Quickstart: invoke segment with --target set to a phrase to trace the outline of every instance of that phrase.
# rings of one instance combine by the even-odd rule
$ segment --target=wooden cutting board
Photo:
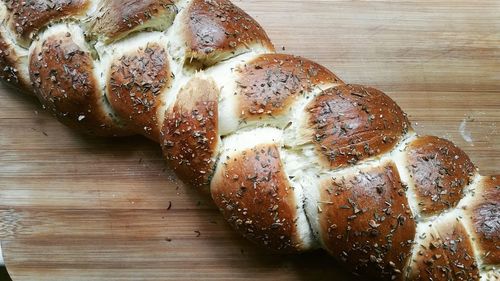
[[[119,139],[101,139],[80,135],[62,126],[40,108],[35,101],[2,86],[0,92],[0,235],[7,267],[14,280],[350,280],[333,259],[321,252],[292,256],[283,256],[264,251],[243,240],[228,227],[210,201],[193,192],[178,181],[164,165],[158,145],[138,137]],[[260,21],[280,49],[284,46],[287,52],[311,58],[326,65],[347,81],[375,86],[387,92],[408,112],[417,130],[423,134],[433,134],[451,139],[468,153],[484,174],[500,174],[500,1],[439,0],[427,1],[363,1],[292,0],[282,1],[234,1]]]

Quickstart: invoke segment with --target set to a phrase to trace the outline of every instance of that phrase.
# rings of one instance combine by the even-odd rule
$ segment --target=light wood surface
[[[321,252],[292,256],[281,256],[259,249],[242,239],[228,227],[210,201],[193,192],[178,181],[164,165],[158,145],[138,137],[122,139],[104,139],[82,136],[65,128],[40,109],[35,100],[0,85],[0,237],[7,267],[14,280],[349,280],[332,258]],[[234,1],[260,21],[279,48],[284,46],[287,52],[311,58],[329,67],[346,81],[374,86],[385,91],[396,100],[408,114],[419,132],[446,137],[455,142],[468,153],[484,174],[500,174],[500,1],[439,0],[433,1],[360,1],[294,0],[280,1]]]

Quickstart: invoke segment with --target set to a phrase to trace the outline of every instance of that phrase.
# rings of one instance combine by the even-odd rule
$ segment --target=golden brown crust
[[[415,247],[416,255],[410,264],[408,280],[433,280],[438,281],[461,280],[465,281],[474,280],[479,280],[479,274],[471,242],[464,227],[461,222],[455,219],[449,219],[437,223],[438,225],[431,226],[423,233],[419,234],[418,241]]]
[[[228,0],[5,0],[0,5],[0,78],[25,90],[34,90],[43,105],[68,126],[87,133],[106,136],[127,135],[137,131],[161,144],[167,163],[185,183],[211,194],[214,201],[231,225],[249,239],[266,248],[282,252],[296,252],[319,246],[323,247],[357,274],[369,276],[373,279],[410,280],[479,280],[478,261],[484,278],[487,270],[495,270],[500,263],[500,179],[478,177],[469,185],[476,170],[466,154],[448,141],[433,137],[402,140],[411,128],[406,116],[395,102],[379,90],[357,85],[346,85],[325,67],[303,58],[275,53],[272,43],[258,23]],[[401,181],[397,168],[401,164],[406,167],[410,191]],[[211,75],[221,75],[214,81],[200,70],[220,62],[220,66],[207,71]],[[110,62],[103,73],[110,74],[103,83],[96,75],[103,65]],[[408,196],[417,200],[413,214],[408,202]],[[392,153],[398,143],[407,144],[405,150]],[[173,28],[167,32],[179,12],[177,5],[184,7]],[[174,73],[179,74],[178,84],[173,87]],[[219,121],[222,134],[228,138],[222,143],[219,131]],[[308,181],[319,187],[307,190]],[[405,163],[396,163],[389,159],[393,156]],[[188,81],[178,93],[173,93],[172,87],[176,90]],[[320,178],[324,175],[337,175],[332,178]],[[301,184],[295,191],[292,182]],[[131,124],[122,125],[120,117]],[[219,120],[219,107],[224,113]],[[33,38],[35,44],[27,50]],[[288,177],[286,170],[296,175]],[[313,162],[301,164],[304,159]]]
[[[72,16],[85,14],[90,5],[90,0],[53,0],[49,1],[45,0],[32,0],[28,1],[12,0],[7,0],[6,2],[8,11],[10,12],[10,25],[14,33],[23,41],[29,41],[31,35],[47,24],[53,21]]]
[[[383,166],[361,170],[359,173],[326,180],[322,182],[318,212],[322,239],[326,248],[332,255],[345,263],[357,273],[368,273],[375,277],[391,280],[402,280],[405,266],[411,255],[411,249],[416,230],[416,224],[408,204],[405,189],[400,180],[395,164],[389,162]]]
[[[65,33],[56,33],[37,45],[31,55],[29,68],[31,77],[37,96],[42,104],[57,117],[60,121],[68,126],[90,134],[110,136],[129,134],[125,128],[117,127],[113,120],[102,109],[102,97],[100,89],[93,71],[93,60],[90,54],[82,49],[73,41],[71,32]]]
[[[0,78],[14,86],[18,88],[23,90],[28,93],[33,94],[33,89],[32,89],[30,81],[20,73],[20,68],[22,64],[27,62],[27,59],[23,60],[20,55],[12,45],[12,42],[6,38],[2,31],[0,34]]]
[[[309,115],[309,121],[306,129],[312,129],[311,140],[316,146],[318,152],[324,161],[326,167],[337,168],[344,166],[353,165],[361,161],[381,154],[390,151],[407,132],[411,126],[406,116],[397,104],[382,92],[375,89],[356,85],[341,85],[327,90],[313,100],[306,109]]]
[[[466,206],[465,213],[467,218],[471,220],[472,234],[475,238],[476,246],[480,253],[480,257],[485,265],[500,265],[500,200],[500,176],[484,178],[478,185],[481,186],[475,190],[476,194],[472,204]]]
[[[464,187],[468,185],[475,170],[474,166],[468,156],[460,149],[450,142],[446,140],[431,136],[421,137],[409,144],[406,150],[407,158],[407,168],[415,188],[414,190],[420,211],[425,215],[430,215],[439,213],[445,210],[456,206],[459,201],[463,198]]]
[[[163,91],[171,86],[173,77],[169,67],[168,55],[165,49],[156,43],[152,43],[138,50],[128,53],[117,59],[112,63],[110,78],[108,84],[108,97],[110,102],[117,114],[131,125],[137,133],[140,133],[156,141],[160,141],[160,124],[157,115],[158,111],[163,105]]]
[[[237,92],[240,100],[239,107],[234,109],[246,119],[258,119],[264,116],[274,115],[278,115],[288,110],[296,98],[302,95],[310,93],[313,87],[322,84],[344,84],[337,76],[324,67],[309,60],[295,56],[280,54],[268,54],[260,56],[236,69],[237,78]]]
[[[162,131],[163,141],[163,152],[168,164],[175,171],[179,178],[195,187],[208,187],[210,179],[214,171],[215,159],[219,142],[218,129],[218,102],[219,90],[217,86],[213,81],[195,77],[189,81],[187,85],[179,92],[176,102],[172,109],[168,112],[164,122]]]
[[[134,31],[139,31],[151,27],[155,29],[160,28],[165,28],[170,26],[177,12],[174,1],[170,0],[104,0],[102,3],[97,15],[91,23],[91,31],[104,37],[107,43],[120,39]],[[147,23],[156,18],[160,17],[155,26],[149,26]]]
[[[271,52],[274,51],[273,45],[265,32],[257,22],[242,10],[227,0],[193,0],[188,8],[187,12],[183,20],[186,27],[184,33],[186,43],[188,49],[186,54],[188,59],[194,58],[207,65],[211,65],[249,49],[252,45],[257,44],[266,48]]]
[[[283,167],[278,148],[273,144],[264,144],[231,155],[220,164],[214,177],[211,186],[212,198],[221,211],[232,226],[250,240],[269,249],[286,252],[294,251],[300,248],[295,222],[297,214],[295,197]]]

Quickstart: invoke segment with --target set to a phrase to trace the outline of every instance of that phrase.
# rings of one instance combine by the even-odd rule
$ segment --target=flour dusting
[[[459,127],[459,131],[463,139],[467,142],[473,146],[474,146],[472,135],[470,131],[468,130],[467,126],[468,118],[464,118]]]

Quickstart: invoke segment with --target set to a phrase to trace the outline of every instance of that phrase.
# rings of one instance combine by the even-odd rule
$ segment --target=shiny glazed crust
[[[498,177],[481,177],[465,153],[449,141],[430,136],[421,137],[415,134],[406,115],[391,98],[375,88],[347,84],[326,68],[305,58],[276,53],[272,43],[260,25],[242,10],[226,0],[101,0],[40,0],[20,1],[2,0],[0,4],[0,78],[24,91],[34,93],[42,104],[63,123],[81,132],[106,136],[141,134],[161,144],[166,161],[182,180],[210,196],[230,224],[239,232],[253,242],[274,251],[290,253],[323,248],[356,274],[372,279],[407,280],[498,280],[500,225],[499,219],[500,183]]]

